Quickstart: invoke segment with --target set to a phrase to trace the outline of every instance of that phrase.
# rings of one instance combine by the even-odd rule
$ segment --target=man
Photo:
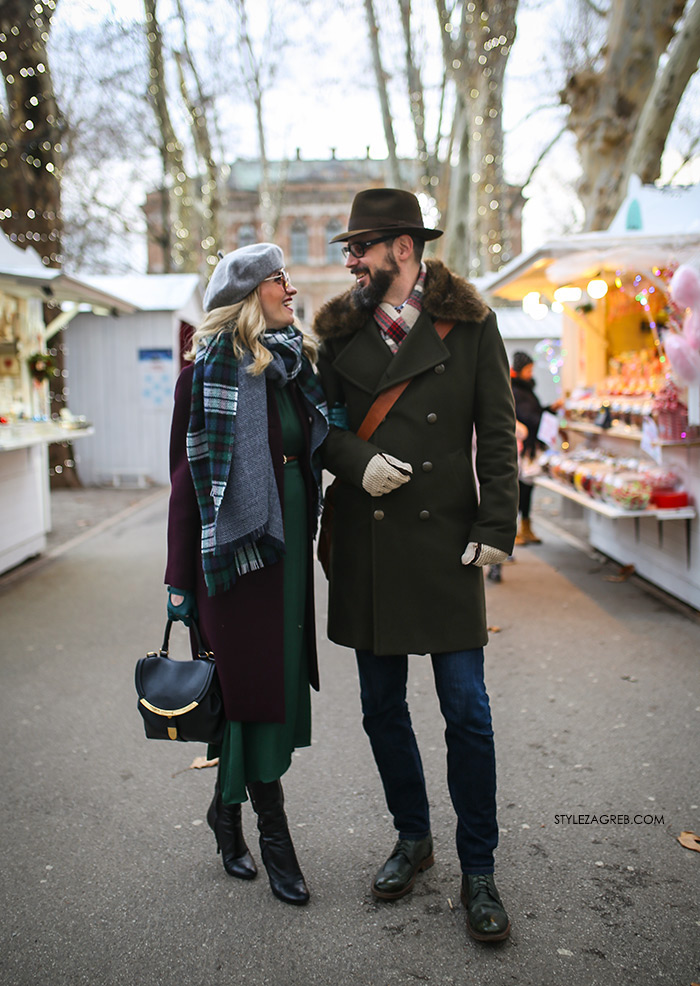
[[[412,890],[417,873],[434,864],[424,773],[406,702],[407,653],[431,654],[437,693],[446,722],[448,785],[457,816],[457,847],[463,873],[462,890],[469,932],[480,941],[499,941],[508,936],[510,924],[493,879],[493,852],[497,843],[494,746],[489,704],[483,677],[483,647],[487,640],[482,566],[504,560],[512,550],[516,527],[518,487],[513,405],[507,360],[494,316],[472,286],[435,260],[421,261],[424,243],[442,232],[425,228],[416,196],[399,189],[370,189],[354,197],[348,230],[333,241],[346,241],[347,268],[357,281],[354,289],[324,305],[314,322],[321,344],[319,367],[333,423],[325,447],[325,465],[337,478],[329,579],[329,638],[356,650],[364,721],[398,835],[397,846],[373,879],[372,890],[378,899],[397,899]],[[399,382],[411,381],[366,441],[356,433],[376,397]],[[477,483],[474,475],[472,445],[475,429]]]

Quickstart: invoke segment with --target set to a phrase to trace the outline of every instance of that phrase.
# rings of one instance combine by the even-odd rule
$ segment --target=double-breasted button
[[[424,509],[419,512],[419,519],[423,521],[430,519],[430,513],[429,511]]]
[[[421,467],[423,472],[428,472],[432,471],[433,467],[433,463],[430,461],[426,461],[422,463]]]
[[[445,372],[445,366],[442,362],[434,367],[434,372],[437,374],[441,374]]]
[[[426,419],[427,423],[432,424],[436,423],[437,421],[437,414],[433,412],[432,412],[427,415]]]
[[[375,520],[380,521],[384,519],[384,511],[380,509],[378,509],[374,511],[373,516]]]

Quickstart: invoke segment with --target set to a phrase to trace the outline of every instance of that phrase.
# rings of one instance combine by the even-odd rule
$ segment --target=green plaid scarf
[[[327,410],[323,394],[311,364],[302,353],[302,334],[293,327],[265,333],[264,342],[274,357],[264,374],[253,376],[247,370],[253,359],[249,353],[240,361],[234,355],[230,331],[225,330],[201,345],[195,357],[190,417],[187,438],[187,453],[201,519],[201,552],[206,585],[210,596],[232,587],[237,577],[278,561],[285,552],[281,509],[268,442],[266,379],[280,387],[295,378],[311,418],[311,463],[319,490],[321,472],[318,450],[328,430]]]

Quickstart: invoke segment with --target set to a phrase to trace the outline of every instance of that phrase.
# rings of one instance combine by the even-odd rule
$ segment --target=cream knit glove
[[[381,453],[373,456],[367,465],[362,478],[362,487],[366,492],[375,497],[388,493],[409,481],[412,473],[412,466],[385,453]]]
[[[499,549],[486,545],[470,542],[461,558],[462,565],[467,565],[472,564],[478,567],[483,567],[487,565],[499,564],[505,561],[508,557],[507,553]]]

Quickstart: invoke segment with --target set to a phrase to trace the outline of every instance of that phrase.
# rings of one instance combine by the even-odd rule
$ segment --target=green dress
[[[219,778],[224,804],[242,803],[247,800],[246,784],[252,781],[270,782],[281,777],[290,766],[293,749],[311,744],[311,711],[307,656],[306,612],[307,569],[309,558],[306,489],[299,461],[291,461],[284,464],[284,491],[282,504],[286,551],[283,561],[283,608],[285,707],[285,723],[227,722],[221,747],[209,747],[209,757],[220,757]],[[285,456],[300,456],[305,454],[304,434],[289,387],[274,389],[281,421],[283,448]]]

